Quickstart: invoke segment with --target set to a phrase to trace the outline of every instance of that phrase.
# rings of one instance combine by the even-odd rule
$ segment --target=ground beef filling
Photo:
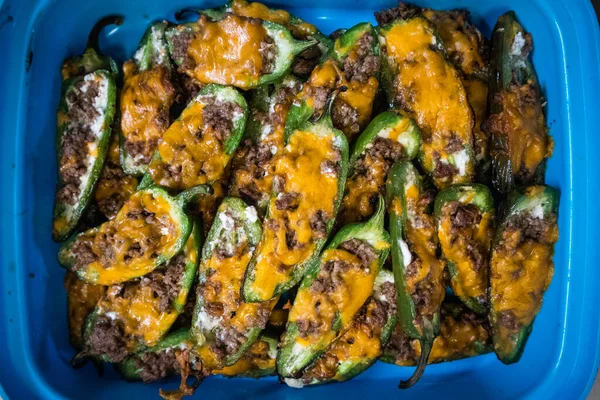
[[[393,333],[385,349],[385,353],[392,355],[396,363],[400,364],[408,362],[413,362],[417,357],[416,352],[412,345],[412,341],[402,330],[400,324],[397,324]]]
[[[266,36],[264,40],[261,43],[259,49],[260,55],[261,53],[262,63],[261,74],[269,74],[274,72],[276,64],[276,59],[278,54],[278,50],[276,44],[270,36]]]
[[[148,383],[160,380],[179,372],[180,368],[176,358],[176,350],[172,349],[162,351],[144,353],[139,356],[135,357],[135,366],[138,371],[139,369],[139,375],[143,382]]]
[[[368,79],[379,71],[380,63],[380,57],[373,54],[373,44],[375,39],[371,33],[369,32],[363,34],[356,44],[356,52],[355,56],[348,56],[343,61],[345,75],[347,80],[351,81],[354,80],[362,83],[366,83]]]
[[[331,114],[333,125],[344,132],[348,135],[356,135],[361,131],[360,118],[358,111],[341,99],[337,98],[334,101]]]
[[[220,327],[216,335],[215,342],[211,347],[211,350],[221,359],[230,355],[236,354],[247,341],[247,336],[248,332],[241,332],[236,328],[232,326],[227,327]],[[257,308],[256,313],[248,315],[248,316],[245,322],[249,328],[264,328],[268,320],[270,313],[270,308],[266,305]]]
[[[182,288],[182,282],[185,272],[186,259],[184,254],[179,254],[170,261],[165,271],[154,271],[141,279],[141,287],[149,286],[154,292],[154,296],[158,299],[159,311],[167,313],[173,310],[172,304],[174,300],[179,294]]]
[[[298,54],[295,58],[292,66],[292,70],[293,74],[299,77],[308,77],[316,66],[319,64],[319,61],[322,54],[318,44],[317,44],[305,50]]]
[[[507,230],[521,230],[521,241],[529,239],[545,244],[553,244],[553,241],[549,240],[554,236],[550,234],[550,232],[556,224],[556,217],[546,218],[540,219],[529,215],[521,215],[523,214],[512,217],[507,223]]]
[[[399,18],[404,19],[409,19],[420,14],[421,10],[417,7],[412,5],[404,4],[402,0],[399,0],[398,7],[395,7],[379,11],[374,13],[377,23],[381,26],[387,25]]]
[[[359,239],[350,239],[340,244],[339,247],[358,257],[361,262],[363,268],[369,268],[374,260],[378,257],[378,255],[374,248],[371,245],[364,241]]]
[[[92,331],[87,340],[87,349],[91,354],[104,356],[116,363],[123,361],[128,354],[126,347],[127,343],[126,336],[124,331],[123,322],[117,319],[114,320],[104,315],[99,315]]]
[[[97,199],[98,208],[103,215],[107,216],[114,216],[120,210],[127,199],[125,198],[123,193],[116,192],[108,196]],[[127,176],[122,169],[119,163],[108,158],[105,163],[100,179],[106,182],[110,182],[110,185],[117,187],[122,183]]]
[[[212,132],[219,141],[224,142],[229,138],[233,130],[234,115],[239,115],[243,112],[241,106],[234,102],[220,101],[213,97],[202,101],[208,104],[202,109],[203,117],[203,125],[202,134],[206,131]]]
[[[460,235],[460,231],[464,229],[476,229],[477,225],[481,222],[482,216],[481,212],[478,207],[472,204],[468,204],[466,205],[459,202],[453,202],[447,205],[449,208],[449,216],[451,220],[451,228],[450,233],[452,243]],[[477,272],[485,265],[485,257],[482,251],[470,237],[466,237],[467,242],[466,249],[468,255],[472,262],[473,269]]]
[[[61,142],[60,156],[59,181],[60,186],[56,194],[58,202],[74,205],[81,194],[81,177],[87,173],[89,167],[86,162],[90,156],[88,145],[98,139],[91,129],[91,124],[99,115],[95,102],[99,92],[99,83],[95,81],[88,81],[82,80],[74,85],[74,89],[67,94],[66,99],[68,106],[67,116],[68,124]],[[87,86],[86,92],[82,91],[83,86]]]

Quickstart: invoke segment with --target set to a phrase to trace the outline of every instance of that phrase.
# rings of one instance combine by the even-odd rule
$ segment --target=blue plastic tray
[[[429,367],[423,379],[414,388],[400,393],[396,387],[399,377],[408,377],[412,370],[379,363],[348,383],[297,390],[278,384],[275,378],[263,380],[208,378],[195,395],[206,399],[222,398],[380,398],[384,396],[410,398],[535,398],[584,398],[590,389],[598,367],[599,310],[598,233],[599,160],[597,150],[600,144],[599,28],[591,4],[584,0],[493,0],[415,1],[419,4],[439,8],[465,7],[472,11],[474,21],[488,37],[498,15],[513,8],[526,29],[534,35],[534,62],[548,101],[548,120],[555,143],[555,153],[548,165],[547,182],[561,190],[559,222],[560,236],[555,255],[555,275],[521,361],[508,367],[498,362],[493,354]],[[63,398],[121,398],[134,399],[157,398],[158,385],[126,384],[109,368],[101,379],[91,365],[76,371],[68,364],[74,353],[68,342],[65,293],[62,286],[63,272],[56,261],[57,245],[51,241],[51,216],[56,174],[54,148],[55,114],[61,86],[59,68],[65,58],[82,52],[89,28],[102,16],[117,13],[125,15],[125,24],[102,37],[101,49],[122,61],[130,56],[150,20],[172,18],[173,12],[185,6],[214,6],[216,2],[141,0],[0,0],[0,265],[0,397],[6,399]],[[327,32],[367,20],[374,21],[372,11],[393,5],[391,1],[351,0],[290,1],[285,7]]]

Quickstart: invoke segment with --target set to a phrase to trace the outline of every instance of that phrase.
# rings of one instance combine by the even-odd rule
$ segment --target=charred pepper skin
[[[499,225],[494,239],[490,264],[490,312],[489,316],[495,352],[499,360],[507,365],[519,361],[532,328],[534,320],[542,305],[543,296],[551,281],[553,274],[553,249],[558,237],[558,212],[559,194],[557,190],[548,186],[532,186],[517,194],[511,196],[512,200],[502,221]]]
[[[232,79],[227,82],[210,78],[200,83],[213,84],[231,85],[244,90],[253,89],[263,85],[277,82],[289,73],[295,56],[305,50],[315,45],[317,41],[312,39],[306,40],[296,40],[285,26],[266,20],[260,20],[260,24],[264,29],[267,35],[274,43],[277,50],[273,71],[266,73],[260,72],[257,77],[244,77],[244,79]],[[178,37],[191,35],[193,37],[201,30],[197,22],[188,22],[167,28],[166,35],[170,54],[173,61],[181,69],[185,59],[176,48]],[[176,17],[180,18],[184,12],[193,12],[199,15],[201,19],[211,19],[212,23],[217,22],[231,14],[207,13],[203,10],[184,9],[177,13]],[[193,77],[193,71],[182,71]],[[191,40],[184,52],[187,53]],[[244,19],[247,17],[239,17]]]
[[[514,12],[510,11],[500,17],[492,34],[492,42],[488,103],[490,115],[482,126],[490,135],[490,148],[492,179],[493,187],[498,191],[505,194],[516,188],[543,183],[546,159],[552,155],[553,142],[548,133],[544,112],[544,100],[530,54],[533,45],[531,35],[524,30],[517,20]]]
[[[318,259],[309,268],[300,285],[294,305],[290,311],[290,319],[287,324],[278,356],[277,363],[278,373],[281,378],[291,378],[295,376],[325,351],[329,346],[352,322],[354,314],[349,318],[341,313],[347,310],[340,308],[335,311],[336,317],[331,329],[332,335],[321,337],[315,342],[302,346],[301,342],[305,340],[300,337],[298,324],[291,319],[295,311],[295,307],[302,307],[306,305],[296,304],[301,298],[309,303],[314,300],[311,288],[321,272],[328,251],[337,249],[344,242],[357,239],[369,245],[374,250],[376,257],[371,263],[368,274],[373,278],[372,285],[390,250],[390,238],[383,226],[385,214],[385,204],[383,199],[380,195],[377,211],[370,220],[364,223],[346,225],[334,236]],[[349,293],[351,297],[360,298],[364,293]],[[369,293],[373,292],[371,287]],[[365,296],[364,301],[368,300]],[[358,308],[354,312],[358,312]]]
[[[389,172],[386,188],[387,201],[389,212],[389,226],[392,242],[391,255],[396,288],[398,313],[398,324],[409,337],[420,340],[422,352],[416,370],[409,380],[400,382],[399,388],[405,389],[415,384],[423,375],[434,340],[440,331],[440,308],[444,297],[443,262],[437,259],[435,252],[438,244],[433,219],[426,210],[419,210],[418,202],[423,192],[422,179],[410,161],[398,161]],[[431,298],[427,315],[419,315],[409,284],[412,274],[407,271],[415,261],[420,261],[416,266],[415,276],[419,276],[419,269],[427,267],[429,270],[426,276],[416,284],[427,281]],[[430,218],[430,236],[421,237],[421,231],[425,232],[425,228],[410,228],[415,220]]]
[[[451,286],[455,295],[459,297],[464,304],[474,311],[480,314],[486,314],[488,310],[488,291],[489,279],[488,274],[489,266],[488,261],[493,233],[495,212],[492,194],[486,186],[479,184],[471,185],[456,185],[439,192],[435,199],[434,210],[441,249],[449,271],[451,280]],[[480,219],[473,225],[457,228],[456,236],[453,236],[453,217],[451,209],[445,209],[456,205],[455,212],[462,207],[477,207]],[[481,265],[471,258],[471,254],[475,254],[482,259]],[[469,235],[468,238],[461,234],[461,230]],[[457,240],[461,235],[465,240]]]
[[[65,61],[62,68],[63,85],[57,115],[56,146],[59,175],[57,185],[57,194],[54,205],[52,237],[55,242],[63,242],[74,232],[93,197],[93,192],[102,170],[108,149],[116,107],[118,70],[115,61],[101,53],[98,47],[98,36],[104,27],[111,25],[119,25],[123,22],[121,17],[112,16],[103,18],[93,28],[89,36],[86,48],[82,55]],[[86,124],[93,135],[92,148],[87,144],[85,166],[71,166],[81,154],[68,154],[64,146],[71,130],[76,129],[78,136],[84,136],[83,127],[70,126],[74,124]],[[95,98],[101,102],[95,108],[98,115],[95,121],[89,121],[90,117],[79,115],[69,115],[69,111],[75,107],[78,99],[83,101],[85,93],[78,88],[93,84],[98,84],[98,93]],[[64,169],[75,168],[85,168],[85,172],[74,180],[60,172]],[[68,190],[72,193],[67,197],[76,197],[72,200],[59,197],[59,193]]]

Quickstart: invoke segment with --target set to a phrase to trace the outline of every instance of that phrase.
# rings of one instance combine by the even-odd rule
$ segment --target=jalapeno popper
[[[434,341],[428,363],[432,364],[457,360],[491,352],[493,349],[487,316],[478,315],[457,301],[446,301],[442,304],[440,333]],[[388,344],[384,350],[381,360],[401,366],[413,366],[418,363],[421,353],[421,347],[419,341],[411,338],[402,331],[401,326],[397,325]]]
[[[75,358],[94,357],[107,362],[121,362],[128,355],[144,348],[157,345],[168,331],[184,307],[196,273],[201,236],[200,226],[197,226],[187,241],[185,248],[163,268],[152,272],[139,280],[127,282],[123,284],[110,286],[86,321],[84,333],[85,345],[83,351]]]
[[[223,177],[226,168],[241,140],[245,127],[247,115],[247,105],[245,99],[234,88],[215,85],[209,85],[202,89],[165,133],[148,168],[149,174],[156,184],[172,189],[183,190],[202,184],[210,184]]]
[[[396,111],[386,111],[376,116],[358,138],[353,148],[349,164],[349,177],[346,183],[345,193],[337,222],[341,226],[349,223],[363,221],[368,218],[374,213],[378,197],[385,194],[385,183],[388,171],[394,163],[400,159],[413,159],[417,154],[420,144],[420,132],[415,123],[408,116]]]
[[[409,14],[379,28],[379,40],[382,51],[382,83],[389,101],[407,112],[417,123],[420,128],[423,142],[419,159],[424,170],[432,176],[436,185],[440,188],[459,183],[470,183],[473,179],[475,171],[475,156],[473,150],[473,135],[474,117],[458,72],[450,62],[446,59],[442,42],[439,38],[434,24],[422,16]]]
[[[348,30],[336,39],[333,50],[329,58],[315,68],[291,108],[285,129],[288,133],[307,120],[317,118],[324,112],[328,96],[334,89],[343,87],[347,89],[338,95],[333,104],[332,118],[334,127],[343,131],[350,142],[367,126],[371,119],[374,100],[378,90],[379,84],[380,51],[372,25],[368,23],[361,23]]]
[[[390,170],[386,186],[389,215],[389,224],[392,241],[391,255],[396,288],[399,317],[398,324],[409,337],[420,341],[422,352],[416,370],[409,380],[400,382],[400,388],[408,388],[417,382],[423,374],[435,338],[440,332],[440,307],[446,293],[443,278],[444,262],[438,259],[436,253],[438,241],[434,219],[429,210],[432,199],[429,192],[424,191],[421,178],[412,164],[408,161],[399,161]]]
[[[262,238],[256,251],[246,271],[242,292],[245,301],[256,302],[272,299],[297,284],[303,276],[308,266],[316,260],[332,228],[342,198],[348,166],[348,146],[346,138],[342,132],[333,128],[330,113],[331,104],[329,109],[317,123],[307,122],[286,138],[286,145],[283,152],[274,160],[273,185],[272,193],[266,213]]]
[[[552,280],[554,264],[552,259],[554,245],[558,239],[557,215],[559,195],[555,189],[547,186],[534,186],[529,188],[510,205],[506,216],[497,231],[492,250],[490,266],[491,304],[490,317],[495,351],[499,359],[506,364],[518,362],[532,328],[532,324],[541,307],[544,293]]]
[[[367,223],[347,225],[338,232],[308,272],[302,281],[290,312],[286,330],[283,336],[277,363],[279,376],[285,378],[294,377],[306,366],[324,352],[335,339],[350,326],[355,315],[371,295],[375,279],[389,252],[390,245],[389,236],[383,227],[385,212],[385,203],[380,196],[376,213]]]
[[[236,197],[226,197],[221,204],[202,252],[202,260],[199,271],[199,283],[196,306],[192,323],[192,333],[199,346],[197,351],[202,360],[204,370],[210,371],[235,364],[257,338],[261,330],[265,327],[269,314],[278,299],[257,303],[244,303],[241,298],[241,286],[246,268],[261,237],[261,226],[255,209]]]
[[[545,159],[551,156],[554,143],[548,133],[543,109],[544,101],[534,67],[529,56],[533,46],[532,35],[526,32],[516,19],[515,13],[510,11],[499,18],[492,35],[489,105],[491,115],[483,127],[491,134],[490,151],[492,163],[492,182],[495,189],[503,193],[508,193],[513,187],[530,184],[543,183],[543,176],[545,165]]]
[[[118,17],[108,17],[99,21],[91,31],[85,51],[82,55],[65,61],[62,68],[63,81],[61,97],[57,114],[56,146],[58,165],[58,178],[54,203],[52,236],[54,241],[61,242],[68,238],[75,230],[90,201],[105,160],[111,134],[116,104],[116,86],[117,68],[115,62],[101,53],[98,47],[98,35],[105,26],[113,24],[119,25],[122,20]]]
[[[123,205],[131,195],[135,192],[139,182],[135,176],[127,175],[121,167],[120,160],[120,153],[117,135],[113,135],[103,169],[98,181],[94,194],[94,198],[100,212],[109,220],[114,218]]]
[[[144,35],[132,60],[127,61],[123,66],[124,82],[120,97],[120,131],[121,164],[125,172],[129,174],[140,175],[145,173],[160,140],[170,124],[170,109],[176,97],[175,88],[172,82],[172,67],[168,52],[165,36],[166,22],[159,22],[150,26]]]
[[[87,318],[93,311],[105,292],[106,286],[90,284],[78,279],[74,273],[70,272],[66,272],[64,280],[64,285],[67,292],[68,323],[69,329],[69,337],[71,345],[77,350],[82,350],[84,343],[83,335],[84,331],[84,325]]]
[[[435,202],[435,214],[440,245],[450,273],[452,290],[466,305],[474,311],[482,314],[487,312],[488,285],[489,281],[488,271],[489,267],[488,262],[494,227],[494,215],[493,198],[488,188],[482,185],[466,185],[462,186],[453,186],[438,193]]]
[[[114,219],[77,235],[62,245],[57,258],[62,266],[76,274],[78,278],[93,284],[110,285],[122,283],[149,273],[175,256],[185,246],[192,229],[192,223],[182,209],[191,194],[206,194],[211,190],[207,187],[200,186],[191,190],[195,193],[184,192],[177,198],[170,197],[163,189],[152,187],[137,192],[130,197]]]
[[[284,26],[269,21],[243,17],[233,14],[224,14],[221,18],[214,20],[201,12],[197,22],[178,25],[167,30],[170,53],[180,72],[189,76],[201,83],[210,83],[234,86],[243,89],[251,89],[263,84],[274,83],[289,72],[295,55],[314,45],[316,40],[296,40]]]
[[[396,309],[395,290],[392,273],[386,270],[381,270],[375,281],[373,293],[357,314],[348,330],[333,342],[331,346],[314,362],[302,371],[299,378],[287,378],[283,381],[288,385],[294,387],[300,387],[331,382],[343,382],[356,376],[371,366],[381,355],[383,347],[389,339],[396,323]]]
[[[317,43],[297,54],[292,65],[292,72],[297,76],[308,76],[314,67],[318,64],[321,57],[333,47],[333,42],[319,31],[315,26],[295,16],[284,10],[270,8],[259,2],[248,2],[245,0],[233,0],[223,6],[218,8],[201,10],[202,13],[210,17],[214,20],[222,19],[226,13],[229,13],[243,17],[258,19],[275,23],[285,26],[291,33],[294,38],[302,40],[313,39],[317,41]]]
[[[281,82],[273,86],[265,85],[257,89],[253,94],[250,104],[250,111],[245,133],[245,140],[238,150],[232,162],[232,177],[230,185],[230,193],[243,199],[250,204],[255,206],[260,214],[263,215],[267,206],[271,191],[273,180],[272,168],[275,157],[284,150],[284,127],[290,106],[301,87],[300,81],[290,75]]]

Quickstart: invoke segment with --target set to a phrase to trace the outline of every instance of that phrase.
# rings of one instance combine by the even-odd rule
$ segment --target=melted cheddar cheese
[[[120,97],[120,129],[125,141],[124,146],[136,165],[147,164],[152,156],[161,137],[168,127],[169,123],[169,111],[174,101],[176,91],[170,81],[169,73],[166,68],[159,66],[143,71],[138,71],[134,61],[130,60],[123,65],[124,81]]]
[[[446,60],[442,51],[435,47],[438,46],[437,39],[427,20],[420,18],[413,18],[402,24],[393,24],[383,39],[387,54],[399,68],[398,76],[394,82],[396,94],[402,108],[407,111],[420,127],[423,139],[421,160],[425,169],[434,173],[434,179],[437,186],[442,187],[452,184],[470,182],[474,173],[472,163],[467,162],[457,168],[457,172],[448,177],[435,174],[440,163],[448,164],[453,154],[464,152],[466,146],[472,147],[473,115],[467,100],[466,92],[455,69]],[[458,140],[463,149],[450,154],[446,149],[453,139]]]
[[[240,16],[251,18],[255,18],[273,22],[284,26],[290,30],[294,37],[303,39],[315,34],[317,30],[315,26],[309,23],[302,21],[295,21],[292,24],[290,20],[291,16],[287,11],[278,9],[271,9],[263,4],[258,2],[248,2],[245,0],[233,0],[231,4],[231,10],[233,14]]]
[[[486,266],[481,266],[477,271],[475,263],[470,255],[469,246],[477,249],[484,260],[487,260],[493,234],[493,216],[491,212],[483,212],[479,223],[473,226],[469,226],[453,232],[452,227],[452,218],[451,213],[455,206],[449,202],[442,207],[440,223],[438,225],[438,236],[446,262],[454,264],[457,277],[451,281],[452,289],[456,296],[474,298],[481,302],[485,300],[488,283],[488,272]]]
[[[298,99],[304,100],[309,107],[315,108],[315,100],[312,94],[315,88],[326,88],[331,90],[345,86],[347,91],[340,92],[334,101],[334,107],[336,102],[343,101],[357,112],[360,126],[364,128],[371,119],[373,103],[378,90],[379,82],[375,77],[371,77],[364,83],[354,80],[348,81],[342,71],[334,60],[328,59],[321,65],[315,67],[302,91],[298,94]],[[347,128],[343,126],[335,126],[348,136]],[[324,110],[314,110],[320,113]]]
[[[449,57],[465,74],[484,73],[487,69],[485,60],[483,58],[483,38],[480,32],[468,23],[468,13],[459,11],[438,11],[429,9],[423,11],[423,16],[435,24],[442,40],[447,53]]]
[[[171,214],[171,205],[166,199],[155,196],[150,192],[142,191],[131,196],[114,219],[103,224],[98,228],[87,231],[77,238],[75,242],[84,241],[98,259],[84,266],[84,270],[77,270],[78,275],[83,275],[88,282],[104,285],[109,285],[126,281],[133,278],[145,275],[155,269],[155,257],[171,250],[182,235],[180,221],[174,220]],[[147,222],[146,218],[129,218],[127,214],[134,214],[141,211],[153,214],[152,222]],[[128,252],[133,245],[141,247],[141,255],[129,258]]]
[[[64,280],[64,285],[67,292],[68,300],[68,315],[70,342],[76,349],[81,349],[83,345],[83,326],[89,314],[93,311],[97,304],[104,294],[106,289],[105,286],[89,284],[83,281],[79,280],[75,274],[71,272],[66,272]]]
[[[221,20],[214,22],[209,21],[206,17],[199,17],[197,31],[187,49],[187,58],[180,68],[181,71],[203,83],[213,83],[225,85],[231,85],[242,88],[247,88],[258,84],[263,66],[263,60],[261,52],[261,44],[267,40],[267,32],[263,26],[255,20],[248,19],[235,15],[228,15]]]
[[[212,184],[213,194],[202,196],[197,202],[197,209],[201,215],[205,234],[208,232],[214,220],[218,206],[225,196],[226,186],[226,179],[220,179]]]
[[[347,265],[348,269],[336,274],[336,284],[332,290],[316,291],[309,288],[299,290],[289,315],[289,321],[297,323],[301,320],[307,321],[311,324],[319,327],[305,337],[298,335],[294,341],[303,346],[315,345],[317,349],[325,348],[334,340],[340,329],[349,325],[357,312],[363,305],[372,292],[375,277],[378,272],[377,259],[373,260],[369,268],[363,268],[361,262],[358,257],[345,250],[339,249],[330,249],[324,251],[321,257],[321,265],[323,266],[327,263],[341,261]],[[317,277],[329,282],[333,279],[329,272],[324,271],[322,267]],[[338,325],[337,330],[332,327]]]
[[[283,152],[274,161],[274,175],[284,178],[284,193],[298,193],[300,197],[298,207],[294,210],[278,210],[276,206],[277,196],[273,196],[270,200],[268,221],[265,225],[262,239],[257,250],[255,273],[250,289],[264,300],[272,298],[278,285],[285,283],[289,280],[294,266],[307,260],[313,253],[317,238],[310,224],[311,217],[321,210],[329,220],[335,217],[335,204],[338,193],[338,174],[322,171],[321,164],[325,161],[339,159],[339,151],[333,146],[335,139],[334,135],[323,136],[307,131],[295,131],[291,136]],[[295,233],[299,246],[290,248],[286,242],[286,233],[289,229]]]
[[[479,162],[488,158],[489,156],[489,135],[481,127],[487,116],[487,108],[488,86],[486,82],[478,78],[472,77],[461,78],[466,91],[469,104],[472,108],[475,120],[475,124],[473,130],[473,142],[476,159]]]
[[[522,231],[516,228],[512,229],[506,228],[502,235],[501,243],[493,250],[490,265],[490,278],[491,290],[490,297],[493,311],[497,315],[508,313],[508,318],[516,329],[512,329],[499,322],[495,324],[496,335],[506,340],[496,341],[511,348],[514,344],[512,340],[508,340],[510,336],[514,334],[523,327],[530,325],[541,306],[544,292],[548,288],[553,276],[552,246],[558,239],[558,228],[555,221],[545,229],[541,241],[522,237]],[[499,349],[499,351],[510,353],[510,349]]]
[[[443,281],[444,262],[438,259],[436,253],[438,242],[436,228],[432,216],[425,213],[419,201],[422,194],[416,185],[411,185],[406,192],[406,198],[408,218],[406,224],[406,238],[413,257],[412,264],[407,267],[406,280],[406,287],[413,298],[421,294],[420,286],[425,284],[427,294],[430,299],[422,308],[416,310],[417,315],[430,316],[437,312],[444,298],[445,292]]]
[[[206,127],[203,121],[203,113],[204,103],[196,101],[184,110],[180,118],[172,124],[164,135],[157,151],[160,156],[153,159],[149,167],[149,172],[155,183],[168,188],[181,190],[190,188],[194,186],[213,182],[221,178],[231,157],[226,153],[223,141],[211,126]]]
[[[514,85],[508,90],[504,90],[493,98],[493,103],[502,109],[499,113],[491,115],[486,125],[493,137],[492,143],[507,143],[507,149],[497,149],[492,146],[491,152],[492,156],[498,152],[508,151],[511,166],[513,175],[517,176],[521,181],[525,182],[531,179],[537,168],[544,159],[551,156],[553,146],[552,139],[548,136],[539,91],[533,82],[529,82],[521,86]]]
[[[127,175],[122,171],[120,163],[120,154],[117,135],[114,135],[108,151],[108,156],[94,192],[94,196],[101,212],[109,219],[113,219],[124,202],[135,192],[139,182],[137,178],[133,176]],[[104,205],[108,201],[113,201],[117,207],[108,207]]]

